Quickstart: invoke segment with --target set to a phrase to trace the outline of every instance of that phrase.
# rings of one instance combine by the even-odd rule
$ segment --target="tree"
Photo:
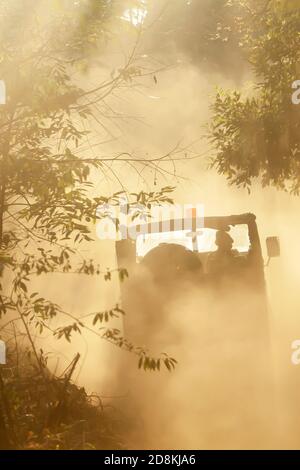
[[[254,81],[250,89],[229,91],[219,89],[212,105],[212,116],[209,128],[209,137],[216,150],[212,163],[219,173],[225,175],[230,183],[249,190],[253,181],[259,180],[263,186],[271,185],[298,195],[300,188],[300,108],[292,104],[292,85],[299,77],[300,72],[299,65],[300,53],[299,42],[300,10],[294,1],[277,1],[229,0],[226,5],[233,10],[234,24],[229,28],[224,24],[220,25],[218,34],[220,40],[229,38],[236,41],[253,77]]]
[[[137,355],[140,366],[155,371],[160,365],[160,358],[152,358],[145,349],[134,345],[124,338],[119,330],[107,327],[108,322],[124,313],[117,304],[108,311],[77,315],[65,311],[53,302],[30,290],[32,278],[38,275],[57,272],[87,275],[102,275],[106,281],[111,279],[112,270],[103,271],[91,261],[82,258],[79,244],[92,242],[91,227],[98,217],[96,209],[100,204],[118,205],[120,192],[107,197],[96,195],[93,186],[93,172],[104,172],[108,164],[127,163],[137,169],[148,167],[159,171],[160,163],[172,160],[172,152],[158,157],[139,158],[127,152],[105,157],[92,157],[82,150],[84,144],[90,149],[89,138],[94,131],[93,124],[101,126],[107,110],[114,114],[108,101],[111,96],[139,85],[144,77],[159,72],[145,63],[138,50],[142,30],[135,28],[131,33],[135,37],[133,49],[127,56],[124,64],[110,73],[106,79],[91,86],[86,74],[101,53],[110,34],[110,21],[117,21],[119,29],[125,26],[118,12],[118,2],[92,0],[79,2],[57,1],[55,10],[45,0],[43,15],[39,14],[35,2],[31,0],[18,2],[12,10],[10,2],[2,0],[0,6],[2,11],[0,52],[1,60],[1,77],[7,84],[7,104],[0,108],[0,228],[1,263],[0,318],[7,313],[14,315],[1,329],[18,321],[27,335],[42,375],[44,366],[43,359],[36,350],[31,329],[51,331],[56,337],[71,340],[72,334],[88,329],[103,339]],[[153,192],[128,193],[128,205],[132,207],[136,217],[141,210],[147,214],[153,204],[171,203],[169,186]],[[55,316],[64,317],[64,325],[52,331],[50,321]],[[33,22],[27,24],[23,19],[28,8],[32,9]],[[163,356],[162,360],[168,369],[176,363],[173,359]],[[122,267],[117,273],[122,281],[128,274]],[[65,324],[65,318],[69,318],[70,324]]]

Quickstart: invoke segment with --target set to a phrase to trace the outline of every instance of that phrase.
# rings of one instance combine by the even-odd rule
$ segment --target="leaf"
[[[27,292],[27,287],[25,283],[21,281],[19,283],[19,287],[25,292]]]

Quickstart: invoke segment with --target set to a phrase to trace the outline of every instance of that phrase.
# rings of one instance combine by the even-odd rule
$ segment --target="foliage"
[[[293,8],[293,3],[244,0],[231,0],[226,3],[229,9],[234,8],[234,25],[229,28],[223,24],[219,24],[217,40],[234,37],[253,74],[255,82],[248,91],[230,91],[218,90],[212,109],[212,118],[208,134],[216,149],[216,154],[211,161],[219,173],[226,176],[230,184],[249,188],[254,181],[259,179],[263,186],[271,185],[298,194],[300,189],[300,109],[292,103],[292,83],[299,78],[299,68],[300,50],[299,46],[300,16],[300,8]]]
[[[98,326],[125,313],[117,306],[107,311],[76,315],[65,311],[49,299],[45,299],[37,292],[30,292],[32,278],[36,276],[55,273],[103,276],[106,281],[110,280],[113,272],[108,269],[103,270],[90,259],[85,259],[79,249],[81,243],[91,243],[93,226],[99,216],[96,209],[102,203],[117,205],[121,191],[107,197],[95,195],[94,172],[105,172],[107,165],[122,162],[131,166],[159,170],[159,164],[172,159],[172,151],[161,157],[138,158],[125,151],[108,157],[87,155],[82,149],[85,144],[90,152],[89,137],[95,131],[93,125],[99,124],[107,109],[113,112],[108,103],[109,97],[138,85],[145,75],[151,74],[137,52],[140,31],[134,31],[135,41],[133,50],[122,65],[103,80],[91,85],[86,75],[96,57],[100,56],[106,41],[110,36],[109,26],[112,19],[122,28],[122,20],[109,0],[71,2],[59,1],[49,6],[49,2],[43,2],[44,13],[40,14],[35,2],[30,0],[18,2],[13,10],[10,3],[1,0],[2,14],[0,21],[1,39],[0,43],[1,77],[7,84],[7,104],[0,108],[0,272],[2,277],[0,287],[0,317],[6,314],[14,316],[1,329],[20,323],[26,333],[42,374],[43,366],[34,343],[32,331],[37,330],[41,335],[46,328],[57,338],[64,338],[69,342],[74,333],[80,334],[84,328],[93,331],[98,337],[136,354],[147,370],[159,369],[160,358],[151,358],[146,350],[133,345],[126,340],[117,329]],[[168,195],[172,188],[165,188],[161,190],[128,194],[128,204],[135,213],[142,209],[146,215],[153,205],[172,201]],[[63,326],[51,330],[52,317],[58,317]],[[23,21],[28,7],[32,7],[32,21]],[[116,272],[122,282],[128,274],[122,267]],[[163,358],[164,365],[170,370],[169,358]],[[65,324],[70,317],[73,323]]]
[[[10,437],[17,449],[36,450],[67,450],[122,449],[126,447],[124,439],[124,424],[120,410],[107,406],[100,396],[93,394],[89,395],[84,388],[79,387],[72,383],[70,370],[74,370],[74,360],[61,376],[52,375],[47,368],[47,358],[41,350],[41,357],[45,365],[46,376],[41,375],[30,355],[30,351],[16,348],[9,348],[8,363],[2,370],[6,399],[6,419],[10,418]]]

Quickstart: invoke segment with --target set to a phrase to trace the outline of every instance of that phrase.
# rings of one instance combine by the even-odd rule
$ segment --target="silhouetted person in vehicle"
[[[224,255],[225,254],[231,256],[235,254],[237,250],[232,250],[233,244],[233,240],[229,233],[225,231],[221,230],[220,230],[216,232],[216,238],[215,242],[218,248],[217,253],[220,254]]]
[[[215,243],[218,247],[216,252],[212,253],[209,260],[208,268],[209,272],[213,279],[219,279],[223,277],[232,275],[237,263],[236,262],[238,253],[237,250],[233,250],[233,240],[229,233],[220,229],[216,234],[216,238]]]

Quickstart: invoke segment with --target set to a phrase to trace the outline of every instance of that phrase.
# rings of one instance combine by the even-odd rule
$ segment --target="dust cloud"
[[[82,352],[83,362],[76,382],[103,396],[117,397],[106,402],[120,408],[127,417],[129,423],[126,437],[132,447],[165,449],[169,448],[286,448],[299,447],[297,435],[300,404],[298,391],[300,386],[300,368],[291,364],[291,342],[300,337],[300,298],[299,289],[300,267],[300,199],[271,189],[263,189],[257,184],[249,195],[245,190],[229,187],[224,179],[208,167],[211,150],[207,142],[205,126],[210,116],[209,106],[216,87],[241,86],[242,78],[239,70],[224,74],[206,63],[203,67],[174,42],[160,54],[150,28],[146,31],[145,54],[157,54],[160,60],[173,66],[158,75],[156,84],[150,76],[144,90],[132,93],[131,97],[118,102],[120,112],[139,117],[139,121],[131,120],[122,123],[122,131],[115,133],[112,142],[101,146],[102,152],[133,151],[138,155],[163,155],[177,144],[188,145],[199,158],[177,161],[175,175],[147,171],[144,179],[131,168],[120,167],[128,190],[152,189],[165,184],[175,184],[174,200],[180,204],[204,204],[205,215],[227,215],[251,212],[256,215],[265,261],[266,255],[264,240],[269,235],[279,236],[281,241],[281,257],[272,261],[265,269],[268,298],[268,342],[269,360],[259,371],[255,341],[247,344],[244,335],[247,325],[240,322],[238,309],[234,311],[228,298],[218,298],[217,302],[222,304],[222,316],[213,315],[211,296],[195,285],[184,284],[179,292],[172,291],[167,295],[154,289],[149,281],[148,289],[155,308],[158,302],[164,305],[159,332],[144,338],[147,347],[155,352],[165,351],[179,361],[174,372],[149,373],[137,370],[135,359],[90,335],[72,341],[71,350],[49,338],[49,345],[61,355],[62,366],[74,356],[72,350]],[[120,300],[120,287],[117,280],[108,283],[75,275],[61,281],[50,276],[38,286],[66,309],[74,312],[102,310]],[[89,256],[97,259],[102,267],[117,267],[114,242],[96,240]],[[255,295],[246,298],[239,294],[234,308],[247,304],[252,311],[258,332],[262,321],[256,310]],[[105,194],[121,188],[116,181],[102,177],[95,181],[98,193]],[[260,375],[261,383],[251,391],[250,373]],[[101,64],[93,73],[94,82],[108,66]],[[111,70],[111,59],[117,63],[119,58],[108,51],[106,62]],[[153,19],[160,9],[156,4]],[[132,45],[126,35],[128,48]],[[63,299],[61,292],[62,281],[64,291]]]
[[[159,297],[164,306],[164,316],[161,320],[161,334],[149,341],[148,348],[159,346],[178,359],[179,365],[171,375],[166,372],[155,374],[133,372],[129,395],[138,405],[133,411],[132,446],[163,448],[287,448],[300,447],[297,439],[300,375],[299,368],[291,363],[291,342],[300,336],[300,299],[298,290],[300,271],[299,216],[300,203],[299,198],[254,184],[250,195],[245,190],[228,187],[224,179],[207,168],[210,150],[205,138],[205,124],[209,118],[209,101],[217,84],[223,87],[240,86],[242,79],[238,68],[230,77],[195,64],[175,48],[173,52],[177,67],[159,76],[158,83],[148,96],[142,96],[131,104],[130,109],[137,114],[141,108],[148,125],[128,137],[133,147],[158,155],[163,154],[175,140],[182,139],[186,142],[195,142],[193,149],[203,156],[197,160],[177,163],[176,203],[204,204],[206,215],[227,215],[251,212],[256,213],[265,262],[267,258],[264,240],[269,235],[279,236],[281,241],[281,257],[272,261],[265,271],[268,299],[268,343],[269,359],[259,372],[269,385],[258,385],[258,396],[245,393],[247,398],[234,395],[235,385],[238,389],[249,371],[249,366],[259,368],[255,343],[248,345],[243,342],[242,328],[248,327],[236,321],[238,333],[240,327],[240,342],[233,343],[226,334],[232,322],[230,303],[223,299],[223,317],[214,323],[210,316],[211,311],[209,297],[198,288],[186,286],[181,288],[180,295],[175,290],[169,295],[152,290],[155,308]],[[258,315],[255,299],[245,295],[237,300],[237,305],[252,305],[258,333],[262,320]],[[235,353],[243,356],[246,351],[248,358],[246,362],[226,371],[226,358]],[[256,425],[247,420],[253,411],[253,400],[255,400]],[[131,375],[130,370],[122,373],[122,382]],[[244,82],[249,78],[245,72]]]

